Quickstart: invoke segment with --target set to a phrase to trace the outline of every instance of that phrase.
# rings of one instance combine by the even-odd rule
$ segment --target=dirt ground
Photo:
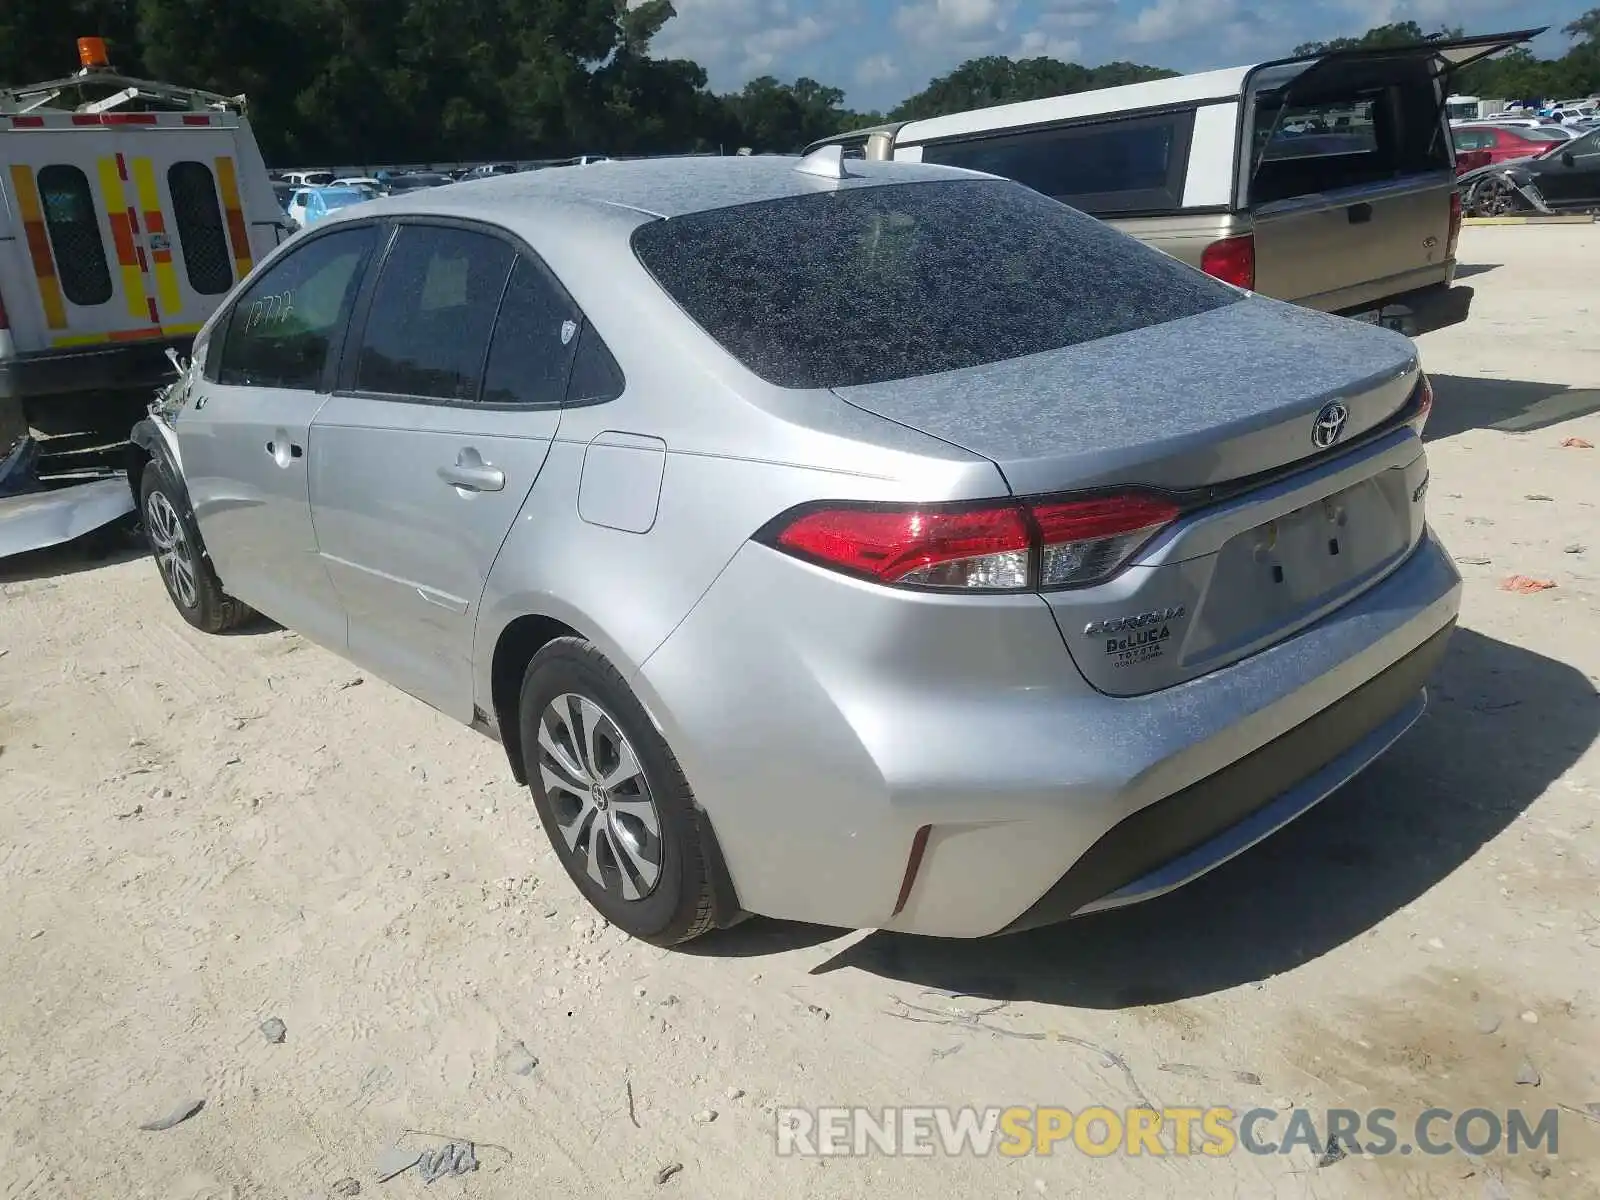
[[[60,553],[0,564],[0,1178],[5,1198],[595,1197],[1498,1197],[1600,1195],[1600,700],[1600,451],[1562,446],[1571,437],[1600,444],[1599,227],[1469,228],[1462,251],[1478,300],[1471,322],[1423,341],[1440,397],[1430,426],[1431,512],[1468,580],[1463,620],[1422,724],[1364,777],[1256,850],[1166,901],[1012,939],[956,944],[753,921],[674,953],[640,946],[599,923],[566,880],[495,745],[279,629],[206,639],[178,620],[145,558],[94,565]],[[1315,1166],[1316,1154],[1143,1157],[794,1158],[775,1154],[776,1105],[1157,1105],[1393,1108],[1405,1123],[1424,1108],[1560,1109],[1559,1153],[1361,1157]],[[416,1170],[379,1183],[375,1166],[386,1147],[429,1148],[451,1137],[475,1142],[479,1170],[426,1185]],[[205,1108],[165,1132],[139,1129],[194,1099]],[[1499,589],[1515,573],[1556,583],[1537,595]],[[288,1031],[276,1045],[259,1028],[273,1017]]]

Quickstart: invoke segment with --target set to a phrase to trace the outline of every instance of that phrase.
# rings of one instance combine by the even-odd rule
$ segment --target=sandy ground
[[[1600,701],[1600,451],[1562,447],[1570,436],[1600,444],[1600,337],[1595,334],[1600,227],[1471,228],[1463,246],[1479,296],[1473,320],[1424,344],[1440,397],[1431,427],[1432,514],[1469,579],[1463,621],[1423,723],[1371,772],[1267,844],[1167,901],[1013,939],[953,944],[753,921],[676,953],[639,946],[600,924],[565,879],[495,746],[283,630],[206,639],[179,622],[144,558],[94,566],[62,553],[0,565],[0,1183],[5,1197],[193,1200],[362,1196],[1032,1197],[1592,1197],[1599,1193],[1600,1073]],[[1312,1155],[1201,1157],[779,1158],[774,1151],[774,1105],[1029,1104],[1122,1107],[1156,1105],[1390,1108],[1405,1122],[1425,1107],[1562,1109],[1559,1154],[1349,1158],[1318,1169]],[[438,1135],[476,1142],[480,1170],[426,1186],[415,1171],[380,1184],[374,1166],[387,1146],[436,1147]],[[138,1127],[194,1098],[205,1109],[164,1133]],[[1498,590],[1514,572],[1553,580],[1556,589],[1526,596]],[[258,1029],[270,1017],[287,1026],[281,1045]]]

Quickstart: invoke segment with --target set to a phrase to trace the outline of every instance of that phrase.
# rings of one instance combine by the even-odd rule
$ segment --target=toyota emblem
[[[1349,418],[1349,411],[1343,403],[1336,401],[1324,406],[1318,413],[1315,419],[1311,436],[1314,446],[1318,449],[1326,449],[1334,445],[1342,436]]]

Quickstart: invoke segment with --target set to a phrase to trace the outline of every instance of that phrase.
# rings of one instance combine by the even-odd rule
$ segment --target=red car
[[[1568,131],[1554,126],[1548,128],[1504,127],[1491,124],[1459,125],[1451,129],[1457,153],[1457,174],[1491,164],[1539,155],[1570,138]]]

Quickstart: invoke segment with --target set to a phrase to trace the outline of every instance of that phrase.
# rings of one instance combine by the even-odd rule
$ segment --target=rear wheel
[[[567,873],[592,906],[611,923],[637,939],[664,947],[696,937],[713,927],[712,894],[702,846],[699,814],[680,766],[615,667],[589,643],[574,637],[551,641],[535,655],[525,674],[520,699],[521,738],[532,799],[552,844]]]
[[[220,633],[239,626],[256,616],[252,609],[225,593],[202,547],[197,525],[188,507],[185,495],[160,460],[152,460],[144,471],[141,481],[141,510],[146,537],[170,599],[187,622],[206,633]]]

